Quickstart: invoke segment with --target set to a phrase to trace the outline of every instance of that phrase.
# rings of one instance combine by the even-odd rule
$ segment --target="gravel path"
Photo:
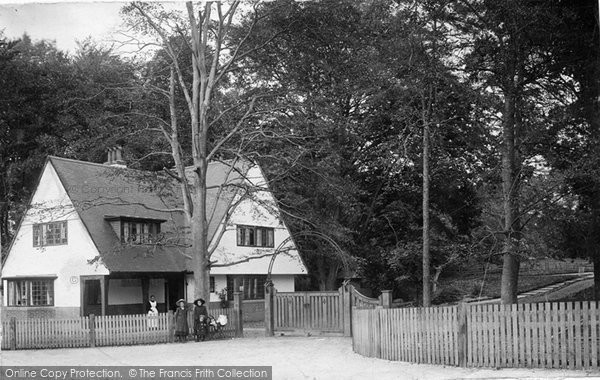
[[[473,378],[498,379],[562,379],[591,376],[600,379],[600,372],[530,369],[480,369],[411,364],[363,357],[353,352],[351,338],[333,337],[288,337],[266,338],[262,337],[215,341],[179,343],[139,346],[104,347],[98,348],[8,351],[1,352],[0,364],[4,366],[37,365],[124,365],[146,366],[169,365],[219,366],[230,365],[273,366],[273,379],[459,379]]]

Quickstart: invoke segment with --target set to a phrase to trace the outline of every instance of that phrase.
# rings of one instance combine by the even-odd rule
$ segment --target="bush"
[[[432,302],[435,304],[455,303],[463,299],[464,295],[462,291],[458,288],[454,286],[449,286],[441,289],[441,291],[434,297]]]

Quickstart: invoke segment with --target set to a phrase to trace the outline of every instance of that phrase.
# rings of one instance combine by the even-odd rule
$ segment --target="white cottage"
[[[134,314],[147,312],[148,297],[154,294],[161,312],[174,307],[177,299],[184,298],[192,302],[194,285],[187,229],[182,208],[181,194],[175,180],[155,173],[127,169],[120,160],[120,152],[112,151],[106,164],[100,164],[55,157],[47,159],[27,211],[18,229],[1,272],[4,290],[3,301],[5,315],[30,316],[60,316]],[[282,252],[275,261],[272,270],[272,279],[278,291],[293,291],[295,277],[306,273],[306,268],[297,251],[259,167],[246,163],[231,169],[229,165],[215,162],[210,164],[207,176],[210,248],[213,252],[210,281],[212,302],[219,302],[221,294],[230,301],[234,285],[243,292],[245,316],[251,318],[253,311],[260,314],[264,296],[264,284],[272,255],[278,249]]]

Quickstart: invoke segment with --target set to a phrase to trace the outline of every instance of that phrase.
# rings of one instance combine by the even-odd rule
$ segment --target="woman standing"
[[[177,300],[178,307],[174,314],[175,324],[175,337],[176,341],[181,342],[186,342],[189,331],[188,323],[187,318],[187,312],[186,303],[184,299]]]
[[[156,329],[158,326],[158,317],[157,302],[155,299],[154,295],[151,295],[149,301],[150,308],[148,312],[148,326],[152,329]]]
[[[207,309],[204,305],[206,301],[201,298],[199,298],[194,301],[194,332],[196,343],[200,340],[204,341],[207,333],[208,323],[208,314]]]

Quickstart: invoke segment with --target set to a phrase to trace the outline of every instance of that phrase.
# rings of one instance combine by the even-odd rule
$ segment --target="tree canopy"
[[[144,60],[129,60],[88,39],[70,56],[46,41],[0,38],[0,115],[1,229],[3,241],[10,240],[47,154],[100,162],[107,147],[122,144],[131,166],[152,170],[177,167],[170,175],[185,178],[182,167],[194,165],[197,174],[191,187],[181,184],[191,224],[201,226],[202,188],[207,161],[242,158],[260,163],[310,272],[306,287],[333,289],[344,279],[355,278],[371,290],[393,289],[395,297],[425,303],[442,292],[438,279],[475,261],[503,265],[502,301],[515,303],[520,263],[536,257],[587,257],[595,263],[596,297],[600,297],[600,180],[598,146],[600,126],[600,48],[596,1],[495,1],[487,0],[435,1],[385,0],[300,2],[279,0],[270,2],[188,5],[181,14],[155,3],[131,3],[122,10],[133,32],[155,36],[156,49]],[[354,265],[346,272],[327,241],[311,238],[311,232],[323,234],[337,243]],[[211,266],[201,260],[203,270]]]

